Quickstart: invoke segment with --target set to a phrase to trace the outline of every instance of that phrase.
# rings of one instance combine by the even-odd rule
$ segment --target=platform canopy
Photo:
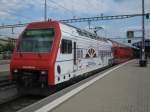
[[[150,58],[150,39],[145,39],[145,46],[146,56]],[[140,41],[138,42],[132,44],[132,45],[138,48],[142,48],[141,47],[142,42]]]

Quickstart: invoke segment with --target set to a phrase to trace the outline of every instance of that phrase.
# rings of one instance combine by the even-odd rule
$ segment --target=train
[[[22,89],[23,87],[30,88],[34,87],[45,88],[52,87],[69,81],[73,79],[99,69],[102,69],[109,66],[127,61],[133,58],[133,48],[106,38],[102,38],[95,34],[67,24],[56,21],[46,21],[42,22],[35,22],[28,24],[24,31],[20,34],[15,47],[12,57],[10,65],[10,76],[11,80],[16,82]]]
[[[135,50],[137,50],[137,49],[130,46],[130,47],[126,45],[116,42],[111,40],[113,44],[112,48],[113,52],[113,55],[114,59],[113,64],[117,64],[128,61],[129,60],[133,58],[135,58]]]

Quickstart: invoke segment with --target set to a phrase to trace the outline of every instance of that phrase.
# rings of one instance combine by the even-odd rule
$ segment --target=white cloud
[[[141,13],[141,0],[47,0],[49,14],[53,14],[53,18],[63,18],[65,19],[74,17],[72,16],[79,17],[88,17],[92,16],[101,15],[102,13],[105,15],[111,15],[126,14]],[[12,19],[13,20],[19,21],[20,18],[23,17],[27,18],[31,16],[32,15],[24,15],[24,13],[18,11],[23,10],[27,12],[30,11],[30,12],[33,11],[33,15],[35,10],[36,11],[40,13],[44,10],[44,0],[0,0],[0,23],[2,19],[3,20],[8,21]],[[118,29],[116,32],[115,26],[108,25],[102,24],[104,25],[100,25],[106,28],[109,33],[108,35],[116,36],[118,34],[122,36],[125,34],[123,29]],[[145,8],[146,12],[150,12],[150,0],[145,0]],[[34,19],[39,20],[43,19],[42,14],[41,15],[41,17],[34,17]],[[31,21],[34,21],[32,17]],[[137,25],[136,25],[132,27],[137,27]],[[128,27],[124,28],[126,29],[130,28]],[[32,10],[28,10],[31,8]],[[22,23],[24,23],[23,20]]]
[[[67,9],[71,10],[74,13],[78,15],[82,15],[81,14],[85,16],[86,15],[98,15],[102,13],[106,14],[108,13],[113,15],[114,14],[128,14],[137,13],[141,13],[141,0],[123,0],[119,2],[115,2],[115,0],[79,0],[81,1],[77,0],[56,0],[58,1],[57,4],[61,5]],[[149,11],[150,13],[150,2],[149,0],[145,0],[145,7],[146,11]],[[57,7],[59,8],[57,10],[61,12],[66,10],[61,7]],[[53,4],[54,3],[48,2],[49,4]]]
[[[1,0],[0,3],[0,16],[3,18],[8,18],[12,16],[14,12],[20,9],[21,8],[21,4],[16,0],[11,0],[11,2],[8,0]]]
[[[29,19],[28,15],[24,15],[24,14],[18,11],[22,10],[27,10],[28,7],[32,7],[34,9],[38,9],[40,6],[42,0],[37,0],[33,1],[27,0],[10,0],[12,1],[8,0],[0,0],[0,14],[1,18],[0,19],[2,20],[9,19],[7,20],[20,18],[22,17],[26,19]]]
[[[56,12],[58,15],[56,16],[59,16],[60,13],[67,13],[67,15],[76,16],[87,16],[100,15],[102,12],[104,15],[111,14],[111,15],[118,14],[126,14],[137,13],[141,13],[141,0],[79,0],[47,0],[48,7],[48,11],[51,13],[52,12]],[[40,10],[38,9],[44,10],[42,9],[44,6],[44,0],[10,0],[0,0],[0,16],[4,18],[8,18],[14,16],[14,17],[24,15],[21,13],[17,13],[17,14],[15,13],[21,9],[24,10],[26,10],[30,7],[31,7],[36,10]],[[150,2],[149,0],[145,0],[145,9],[150,12]]]

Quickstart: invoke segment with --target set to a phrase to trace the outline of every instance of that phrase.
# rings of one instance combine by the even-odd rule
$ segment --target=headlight
[[[47,74],[47,71],[41,71],[42,76],[43,75]]]
[[[17,73],[19,71],[16,69],[15,68],[14,73]]]

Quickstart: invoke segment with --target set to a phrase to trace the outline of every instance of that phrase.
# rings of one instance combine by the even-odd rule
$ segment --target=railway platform
[[[1,62],[0,67],[0,81],[3,80],[7,80],[8,79],[9,71],[9,64],[8,63],[4,63],[2,64]]]
[[[132,60],[128,62],[114,67],[97,74],[91,78],[85,80],[80,82],[77,84],[67,88],[36,103],[19,111],[21,112],[31,112],[35,111],[36,112],[149,112],[150,110],[150,65],[148,60],[148,66],[146,67],[139,67],[138,60]]]
[[[10,60],[0,60],[0,65],[7,64],[11,63],[10,62]]]

